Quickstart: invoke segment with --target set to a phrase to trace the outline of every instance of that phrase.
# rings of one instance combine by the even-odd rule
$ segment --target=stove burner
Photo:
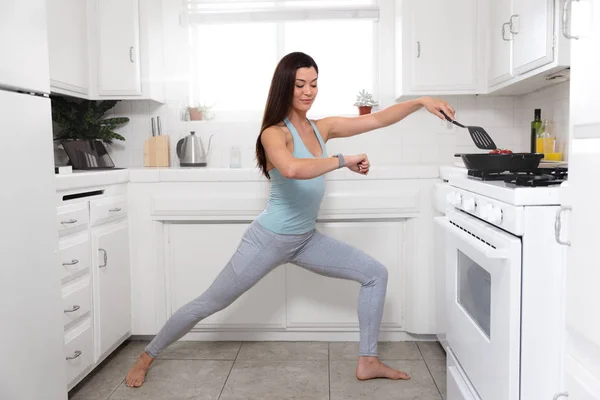
[[[504,181],[507,186],[518,186],[535,187],[557,185],[567,180],[568,174],[568,169],[563,167],[556,167],[554,168],[540,168],[530,171],[502,171],[468,170],[468,175],[470,178],[484,181]]]

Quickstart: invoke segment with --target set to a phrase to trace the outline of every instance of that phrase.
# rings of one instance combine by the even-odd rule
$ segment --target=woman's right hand
[[[361,154],[357,155],[347,155],[349,156],[344,155],[344,166],[353,171],[354,172],[366,175],[368,174],[370,165],[368,158],[365,154]]]

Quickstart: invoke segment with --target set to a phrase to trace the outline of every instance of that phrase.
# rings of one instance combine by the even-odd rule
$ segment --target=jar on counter
[[[241,153],[239,147],[236,146],[232,146],[230,152],[230,168],[241,168]]]

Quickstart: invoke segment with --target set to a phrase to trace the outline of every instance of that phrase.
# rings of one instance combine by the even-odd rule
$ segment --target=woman
[[[324,191],[324,174],[344,166],[359,174],[368,175],[370,165],[366,154],[327,157],[325,143],[331,139],[352,136],[396,123],[422,107],[443,119],[442,110],[453,119],[454,111],[446,102],[429,98],[423,98],[394,105],[378,112],[353,118],[331,117],[315,121],[308,120],[306,115],[317,95],[318,68],[311,56],[297,52],[286,55],[279,63],[274,73],[269,93],[260,134],[256,143],[256,154],[259,167],[271,183],[269,199],[265,209],[247,229],[234,255],[209,288],[199,297],[180,308],[167,322],[141,355],[126,377],[126,384],[131,387],[141,386],[149,366],[162,350],[191,330],[199,321],[228,306],[269,272],[278,266],[287,263],[292,263],[316,273],[331,277],[354,280],[361,284],[358,309],[360,332],[359,357],[356,372],[357,378],[361,380],[376,378],[410,379],[406,373],[391,368],[380,362],[377,356],[377,343],[387,285],[387,269],[379,262],[360,250],[315,231],[315,223]]]

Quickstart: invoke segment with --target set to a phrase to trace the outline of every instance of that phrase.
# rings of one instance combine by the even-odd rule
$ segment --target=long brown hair
[[[313,58],[306,54],[301,52],[292,52],[282,58],[275,69],[271,83],[260,132],[256,142],[256,153],[257,165],[268,179],[267,163],[266,154],[261,141],[262,132],[269,127],[280,123],[288,114],[292,105],[296,73],[297,69],[305,67],[309,68],[314,67],[318,75],[318,67]]]

